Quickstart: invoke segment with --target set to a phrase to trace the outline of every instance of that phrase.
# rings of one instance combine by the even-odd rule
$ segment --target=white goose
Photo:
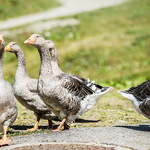
[[[61,123],[55,131],[60,131],[62,126],[66,123],[71,122],[73,121],[84,113],[87,109],[87,107],[91,105],[91,103],[95,102],[95,99],[99,99],[103,93],[112,89],[111,87],[107,88],[104,89],[106,90],[102,92],[101,89],[95,91],[91,88],[86,85],[87,83],[82,82],[64,73],[59,75],[55,75],[52,70],[49,49],[45,40],[41,35],[37,34],[33,34],[30,38],[25,41],[25,43],[30,44],[38,49],[40,55],[41,61],[40,72],[38,82],[38,90],[39,94],[43,99],[44,102],[49,106],[53,108],[53,110],[52,110],[62,121]]]
[[[1,133],[4,129],[4,135],[2,139],[0,141],[0,146],[5,145],[11,142],[12,141],[8,139],[6,134],[7,132],[7,128],[11,125],[13,124],[17,117],[18,111],[16,103],[16,99],[15,98],[13,89],[11,85],[11,84],[4,80],[3,75],[3,63],[4,47],[5,43],[3,35],[0,34],[0,131]]]
[[[128,90],[122,91],[118,91],[120,94],[121,92],[121,95],[131,100],[136,111],[141,114],[145,116],[146,118],[150,119],[150,80],[145,81],[147,82],[142,83],[142,84],[135,87],[132,87]]]

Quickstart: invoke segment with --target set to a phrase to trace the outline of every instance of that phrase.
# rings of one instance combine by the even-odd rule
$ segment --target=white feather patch
[[[109,88],[106,90],[102,92],[100,91],[102,90],[99,90],[95,93],[91,95],[86,96],[86,98],[82,99],[80,104],[81,108],[77,114],[72,116],[73,115],[69,115],[67,119],[67,122],[71,122],[75,120],[75,119],[81,117],[79,116],[83,115],[83,113],[87,111],[87,110],[93,108],[91,107],[95,107],[94,106],[100,98],[100,97],[109,91],[113,89],[111,86],[110,88]]]
[[[139,106],[141,103],[133,94],[126,93],[121,91],[117,91],[124,97],[126,97],[126,98],[131,100],[135,109],[138,113],[143,114],[140,109]]]

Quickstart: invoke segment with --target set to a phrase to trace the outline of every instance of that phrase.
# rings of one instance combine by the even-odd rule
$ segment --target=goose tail
[[[132,94],[129,93],[125,91],[116,91],[119,93],[124,97],[131,100],[132,98]]]
[[[103,87],[100,89],[98,89],[91,95],[86,96],[81,102],[81,107],[79,111],[76,115],[68,117],[67,120],[67,122],[71,122],[74,118],[74,121],[77,117],[78,118],[84,114],[82,113],[86,113],[85,112],[93,107],[94,107],[94,106],[100,98],[101,96],[110,91],[114,88],[111,87]]]
[[[122,96],[132,101],[138,101],[138,99],[133,95],[135,94],[131,94],[126,91],[118,91]]]
[[[96,90],[94,94],[90,95],[89,96],[89,102],[87,106],[87,110],[88,110],[94,107],[95,105],[99,100],[102,96],[113,89],[113,87],[103,87],[100,89]]]

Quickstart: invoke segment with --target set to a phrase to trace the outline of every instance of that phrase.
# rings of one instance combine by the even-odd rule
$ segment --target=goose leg
[[[64,118],[60,124],[57,129],[53,130],[52,131],[56,132],[61,130],[62,127],[65,123],[67,118]]]
[[[65,121],[64,125],[64,129],[62,130],[68,130],[70,127]]]
[[[53,124],[55,124],[51,121],[53,120],[48,120],[48,129],[52,129],[53,128]]]
[[[30,132],[34,131],[38,129],[38,125],[41,118],[41,116],[37,116],[37,120],[33,128],[25,130],[28,132],[29,131]]]
[[[0,146],[6,145],[12,141],[8,139],[6,134],[7,132],[7,128],[9,127],[5,126],[3,127],[4,131],[4,135],[2,139],[0,141]]]

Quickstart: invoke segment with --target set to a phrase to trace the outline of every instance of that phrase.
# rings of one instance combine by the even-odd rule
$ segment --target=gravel
[[[111,145],[119,147],[119,150],[124,149],[131,149],[146,150],[150,150],[150,127],[147,125],[138,125],[134,126],[126,126],[106,127],[100,127],[80,128],[71,128],[73,129],[58,132],[42,133],[38,133],[29,135],[19,136],[13,137],[11,138],[12,142],[9,146],[3,147],[2,146],[1,150],[9,150],[16,147],[21,146],[29,145],[38,144],[38,145],[44,143],[48,144],[50,142],[54,142],[52,143],[59,144],[56,142],[71,143],[77,143],[100,144]]]

